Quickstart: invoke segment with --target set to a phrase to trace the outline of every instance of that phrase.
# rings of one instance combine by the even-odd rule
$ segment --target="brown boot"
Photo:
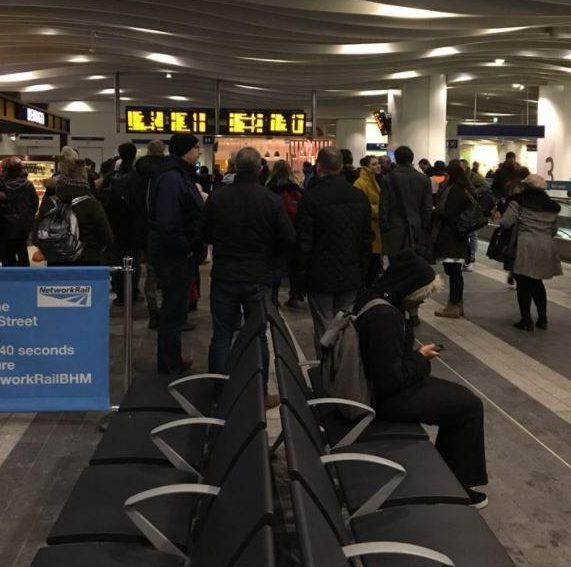
[[[435,311],[435,316],[448,318],[457,319],[461,317],[461,309],[459,304],[448,303],[445,307],[439,310]]]

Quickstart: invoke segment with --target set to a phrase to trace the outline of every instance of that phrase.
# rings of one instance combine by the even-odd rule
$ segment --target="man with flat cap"
[[[199,141],[193,134],[174,134],[169,143],[169,155],[151,188],[149,202],[149,255],[157,274],[162,294],[162,302],[159,318],[157,345],[157,369],[160,374],[182,374],[190,369],[191,361],[183,359],[181,349],[181,331],[187,319],[189,291],[196,268],[205,258],[205,248],[201,238],[200,223],[203,200],[193,181],[195,165],[200,155]]]

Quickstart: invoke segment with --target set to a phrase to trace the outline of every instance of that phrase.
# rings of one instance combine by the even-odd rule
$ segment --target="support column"
[[[537,173],[549,179],[548,173],[552,166],[546,162],[550,157],[553,161],[553,179],[560,181],[567,181],[571,179],[571,81],[562,85],[553,85],[540,87],[538,107],[538,125],[545,125],[545,138],[538,140],[538,156]]]
[[[446,78],[443,74],[406,81],[401,90],[391,90],[388,97],[389,111],[392,116],[392,133],[389,144],[392,150],[401,145],[409,146],[415,154],[415,163],[424,157],[432,162],[446,159],[446,105],[447,101]]]
[[[114,76],[114,97],[115,115],[116,129],[116,133],[121,134],[121,110],[120,73],[116,72]]]
[[[352,152],[354,160],[354,165],[358,166],[359,160],[367,154],[366,143],[366,118],[358,119],[338,119],[336,130],[336,147],[340,149],[348,149]]]

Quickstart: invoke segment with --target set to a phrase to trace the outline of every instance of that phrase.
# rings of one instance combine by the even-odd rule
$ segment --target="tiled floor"
[[[442,361],[434,364],[433,374],[473,387],[485,400],[490,506],[481,513],[509,551],[518,567],[569,567],[571,563],[571,395],[571,367],[568,353],[571,342],[571,273],[548,284],[550,301],[550,331],[527,334],[513,328],[517,310],[514,290],[507,289],[504,272],[481,257],[475,273],[466,274],[466,321],[443,321],[433,316],[434,306],[445,301],[444,293],[422,308],[418,340],[445,343]],[[101,437],[95,426],[100,414],[68,414],[0,415],[0,567],[28,567],[38,547],[42,545],[76,479]],[[135,315],[135,372],[153,373],[155,334],[147,329],[144,306],[137,305]],[[195,315],[197,330],[185,337],[186,348],[194,357],[196,371],[205,370],[210,329],[207,296]],[[114,400],[118,401],[121,394],[121,313],[112,308],[111,342]],[[307,309],[284,312],[307,358],[313,358],[311,318]],[[278,411],[274,410],[268,415],[271,432],[274,436],[279,427]]]

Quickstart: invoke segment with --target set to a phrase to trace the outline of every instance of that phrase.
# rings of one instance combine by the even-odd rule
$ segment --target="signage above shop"
[[[221,134],[238,135],[289,136],[304,136],[306,131],[306,114],[302,111],[250,110],[228,109],[221,111]]]
[[[388,147],[388,143],[367,143],[366,147],[367,151],[387,151]]]
[[[545,126],[535,125],[519,125],[497,124],[459,124],[457,132],[458,136],[463,137],[494,138],[545,138]]]
[[[46,113],[40,110],[26,106],[22,106],[22,119],[42,126],[46,126]]]
[[[1,94],[0,99],[0,133],[15,133],[20,134],[41,133],[50,134],[68,134],[70,131],[70,120],[52,113],[42,108],[36,107],[32,105],[25,104],[20,101]]]

